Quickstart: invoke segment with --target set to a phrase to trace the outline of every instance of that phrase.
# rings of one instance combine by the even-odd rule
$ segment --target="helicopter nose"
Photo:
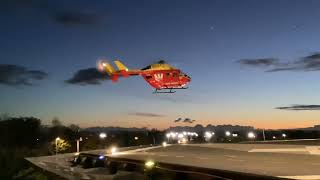
[[[190,78],[187,74],[186,77],[186,78],[189,83],[191,80],[191,76]]]

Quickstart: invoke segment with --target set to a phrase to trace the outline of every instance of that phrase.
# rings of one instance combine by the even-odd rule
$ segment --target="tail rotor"
[[[104,60],[98,60],[97,63],[97,70],[101,72],[106,73],[110,76],[117,71],[112,67],[110,63]]]

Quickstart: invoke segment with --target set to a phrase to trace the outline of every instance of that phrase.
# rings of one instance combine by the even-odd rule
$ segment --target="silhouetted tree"
[[[71,124],[70,126],[69,124],[69,127],[72,131],[76,133],[80,131],[80,127],[79,126],[75,124]]]
[[[0,121],[8,120],[10,117],[11,116],[7,113],[1,113],[0,116]]]
[[[60,120],[56,117],[55,116],[51,122],[52,126],[55,127],[62,126],[62,124]]]

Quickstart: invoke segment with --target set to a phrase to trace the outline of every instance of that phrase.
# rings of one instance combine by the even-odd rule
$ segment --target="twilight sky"
[[[246,0],[240,1],[216,0],[145,0],[127,1],[121,0],[107,1],[91,0],[66,1],[60,0],[5,0],[0,2],[0,113],[8,113],[15,116],[34,116],[40,118],[47,124],[57,115],[65,124],[75,123],[83,127],[96,126],[152,127],[160,129],[176,125],[215,124],[231,124],[250,125],[261,128],[288,128],[312,126],[319,123],[320,98],[317,94],[320,90],[319,78],[320,64],[320,23],[320,1],[314,0],[297,1],[291,0],[272,0],[264,1]],[[153,89],[139,76],[121,80],[115,84],[107,80],[97,81],[98,85],[87,83],[94,75],[89,68],[94,68],[97,60],[102,57],[112,60],[118,58],[130,68],[141,68],[163,58],[189,75],[193,78],[188,90],[183,90],[173,94],[152,94]],[[178,118],[190,118],[196,120],[193,124],[173,121]],[[72,83],[71,78],[77,78],[82,84]]]

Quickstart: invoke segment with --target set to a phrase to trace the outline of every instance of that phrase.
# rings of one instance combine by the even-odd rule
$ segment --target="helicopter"
[[[155,89],[154,93],[175,93],[175,90],[184,89],[188,89],[187,85],[190,83],[191,79],[188,75],[182,72],[181,70],[174,67],[167,63],[163,59],[153,64],[147,66],[141,69],[134,69],[130,70],[119,60],[115,60],[114,63],[118,70],[115,69],[109,62],[103,61],[98,61],[97,68],[99,71],[107,73],[113,82],[117,82],[120,76],[126,78],[130,76],[142,76],[147,83]]]

